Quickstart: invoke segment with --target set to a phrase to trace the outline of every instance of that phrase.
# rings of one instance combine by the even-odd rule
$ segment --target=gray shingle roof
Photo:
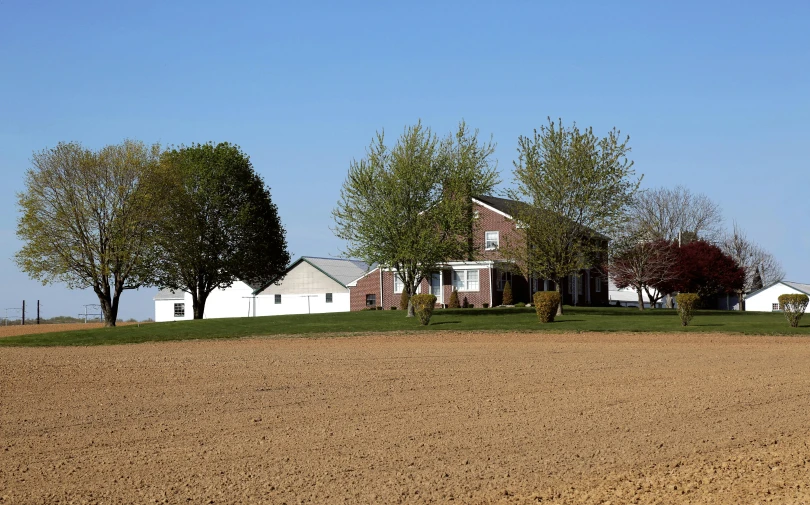
[[[184,300],[184,292],[180,291],[181,292],[175,292],[169,289],[165,288],[160,290],[152,300]]]
[[[362,276],[370,270],[369,265],[363,261],[350,259],[311,257],[303,257],[300,259],[306,261],[325,273],[344,286]]]
[[[782,281],[782,283],[804,293],[810,295],[810,284],[806,284],[789,281]]]

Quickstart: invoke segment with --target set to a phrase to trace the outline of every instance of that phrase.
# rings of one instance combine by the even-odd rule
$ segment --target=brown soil
[[[96,323],[73,323],[51,324],[34,324],[18,325],[0,326],[0,338],[13,336],[46,333],[100,328],[104,327],[103,323],[94,322]],[[118,322],[116,326],[122,326],[136,324],[149,324],[147,323]]]
[[[697,335],[582,334],[444,334],[305,339],[259,339],[228,341],[202,341],[87,348],[0,348],[0,503],[614,503],[810,503],[810,338]]]

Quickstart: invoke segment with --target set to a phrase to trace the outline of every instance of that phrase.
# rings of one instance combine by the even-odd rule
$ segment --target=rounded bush
[[[526,304],[523,302],[519,302],[514,306],[517,308],[522,308],[526,307]]]
[[[483,302],[482,307],[486,309],[487,308],[489,308],[489,303],[484,303]]]
[[[422,325],[428,325],[434,309],[436,301],[436,296],[431,294],[418,294],[411,297],[411,303],[413,304],[414,310]]]
[[[391,310],[396,310],[399,308],[395,306],[391,306],[390,309]]]
[[[805,294],[783,294],[778,297],[779,305],[791,327],[798,327],[799,322],[805,311],[810,301],[810,298]]]
[[[676,301],[680,318],[683,326],[687,326],[693,317],[700,300],[699,296],[695,293],[679,293],[676,297]]]
[[[558,307],[561,302],[561,298],[559,293],[555,291],[542,291],[534,293],[534,304],[538,318],[541,323],[546,323],[553,322],[557,312]]]

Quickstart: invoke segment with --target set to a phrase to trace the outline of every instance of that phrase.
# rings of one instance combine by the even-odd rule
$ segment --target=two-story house
[[[506,237],[516,237],[515,222],[510,212],[518,203],[511,200],[489,196],[473,197],[473,211],[477,221],[473,243],[477,253],[473,261],[449,261],[441,265],[441,270],[422,282],[418,291],[433,294],[437,297],[437,306],[447,306],[453,289],[457,289],[460,301],[464,300],[478,308],[487,303],[490,307],[501,305],[504,285],[508,280],[512,287],[514,302],[530,303],[535,292],[556,290],[554,283],[549,280],[523,276],[512,273],[512,265],[503,255],[500,249]],[[387,309],[398,306],[404,286],[393,270],[383,267],[377,267],[349,284],[351,310],[361,310],[366,307],[380,307]],[[595,267],[568,276],[562,288],[563,303],[569,305],[608,305],[608,290],[607,281]]]

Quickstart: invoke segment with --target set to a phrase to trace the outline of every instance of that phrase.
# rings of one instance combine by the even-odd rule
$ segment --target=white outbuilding
[[[289,266],[278,279],[264,286],[252,286],[238,280],[229,288],[214,290],[207,299],[204,314],[204,319],[217,318],[266,316],[273,315],[342,312],[350,310],[350,298],[348,284],[367,273],[369,269],[367,264],[358,260],[333,258],[301,257]],[[161,289],[154,298],[155,306],[155,322],[193,319],[193,308],[191,294],[184,292],[175,292],[168,289]]]
[[[810,296],[810,284],[799,283],[790,281],[778,281],[760,289],[752,292],[747,295],[745,299],[745,307],[746,311],[772,312],[780,310],[778,297],[783,294],[804,294]]]

